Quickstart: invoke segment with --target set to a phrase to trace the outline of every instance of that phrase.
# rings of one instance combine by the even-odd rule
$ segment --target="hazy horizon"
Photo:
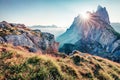
[[[109,14],[110,20],[112,22],[120,22],[120,11],[117,9],[120,7],[119,2],[120,4],[120,0],[99,0],[101,1],[95,0],[62,0],[29,0],[0,0],[0,11],[1,9],[0,21],[4,21],[4,20],[8,22],[17,23],[22,23],[28,26],[37,25],[54,25],[52,24],[62,27],[68,27],[72,24],[74,17],[78,16],[77,15],[87,11],[96,11],[98,5],[101,5],[102,7],[106,7]]]

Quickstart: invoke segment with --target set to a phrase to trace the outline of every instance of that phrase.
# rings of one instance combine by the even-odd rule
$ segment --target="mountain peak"
[[[103,7],[101,5],[98,5],[97,10],[103,9]],[[105,7],[104,7],[105,8]]]
[[[106,7],[102,7],[101,5],[98,5],[96,12],[96,13],[100,18],[102,20],[109,24],[110,24],[108,12],[107,13]]]
[[[108,14],[106,8],[104,7],[98,6],[98,7],[97,11],[93,13],[89,13],[89,18],[85,19],[81,19],[83,18],[78,15],[77,18],[76,16],[72,24],[68,30],[57,38],[57,41],[60,42],[60,47],[59,51],[64,52],[67,54],[68,54],[75,50],[78,50],[82,52],[89,53],[103,57],[104,57],[108,58],[110,56],[116,56],[114,57],[110,57],[109,59],[113,60],[114,61],[120,62],[120,59],[117,57],[120,56],[120,45],[119,47],[120,39],[120,34],[118,33],[111,27]]]

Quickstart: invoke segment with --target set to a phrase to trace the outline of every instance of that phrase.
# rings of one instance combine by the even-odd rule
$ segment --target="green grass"
[[[58,54],[54,56],[46,55],[41,54],[41,55],[29,53],[21,53],[13,51],[7,50],[9,51],[1,51],[0,54],[0,80],[120,80],[120,65],[105,59],[90,55],[81,53],[77,54],[77,53],[72,56],[66,56],[62,54],[62,56]]]

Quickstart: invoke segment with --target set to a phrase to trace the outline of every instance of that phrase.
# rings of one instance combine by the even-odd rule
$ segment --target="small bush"
[[[71,67],[67,65],[64,64],[62,65],[61,66],[62,71],[68,74],[69,75],[70,75],[75,78],[76,76],[77,78],[77,74],[75,70]]]
[[[49,72],[46,67],[40,67],[39,69],[38,67],[36,71],[34,70],[31,72],[29,76],[31,80],[48,80],[49,78]]]
[[[50,78],[52,78],[54,80],[62,80],[63,78],[62,73],[58,65],[56,64],[58,63],[56,63],[51,60],[47,60],[45,63],[45,66],[48,67],[49,75],[50,73]]]
[[[89,72],[85,73],[81,73],[82,76],[86,78],[93,78],[93,75]]]
[[[92,74],[90,73],[86,73],[85,76],[89,78],[93,78]]]
[[[32,57],[27,60],[28,64],[36,65],[41,63],[39,62],[40,60],[41,59],[36,56],[35,57]]]
[[[80,61],[81,61],[80,56],[76,55],[72,57],[73,62],[77,65],[79,65]]]
[[[50,77],[54,79],[52,80],[62,80],[63,78],[60,71],[59,71],[57,67],[51,67],[49,71],[50,73]]]

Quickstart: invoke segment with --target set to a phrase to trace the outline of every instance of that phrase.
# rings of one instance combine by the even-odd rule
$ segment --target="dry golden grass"
[[[59,54],[42,54],[38,52],[39,53],[30,53],[25,49],[19,46],[17,47],[15,47],[10,44],[1,44],[0,47],[0,80],[9,79],[13,79],[22,80],[26,79],[27,80],[33,79],[48,80],[120,80],[120,64],[118,63],[116,63],[106,59],[98,57],[99,56],[94,56],[84,53],[77,52],[77,53],[71,56],[68,56],[63,54],[57,53]]]

